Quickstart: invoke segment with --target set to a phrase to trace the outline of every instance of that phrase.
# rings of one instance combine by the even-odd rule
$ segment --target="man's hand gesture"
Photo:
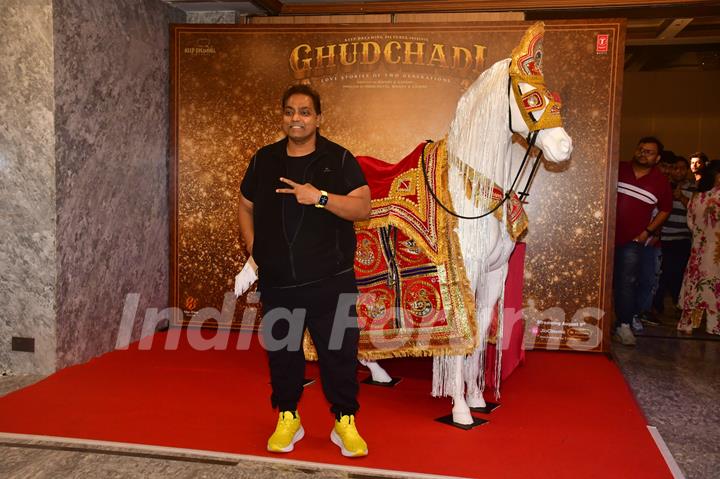
[[[282,188],[276,189],[276,193],[292,194],[295,195],[297,202],[304,205],[316,205],[320,199],[321,193],[319,190],[309,183],[301,184],[296,183],[291,180],[281,177],[280,176],[280,181],[290,186],[290,188]]]

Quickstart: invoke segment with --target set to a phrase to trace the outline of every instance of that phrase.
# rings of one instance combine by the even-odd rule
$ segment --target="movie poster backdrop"
[[[509,55],[530,22],[457,24],[307,25],[173,25],[171,40],[171,107],[172,111],[171,206],[171,304],[184,312],[175,322],[210,327],[254,327],[260,318],[258,299],[254,289],[239,298],[233,310],[233,281],[246,259],[238,227],[239,184],[256,149],[282,138],[280,94],[292,83],[305,82],[321,92],[323,113],[322,134],[343,145],[357,155],[369,155],[392,163],[400,160],[424,140],[444,137],[459,97],[484,69]],[[606,346],[610,317],[610,260],[612,251],[619,111],[625,24],[612,20],[546,22],[543,68],[548,87],[562,95],[565,128],[575,142],[571,161],[559,165],[543,164],[535,178],[526,208],[529,218],[524,294],[527,347],[600,351]]]

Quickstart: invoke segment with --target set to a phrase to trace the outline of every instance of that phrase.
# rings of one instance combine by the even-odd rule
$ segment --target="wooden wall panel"
[[[460,13],[411,13],[389,14],[343,15],[305,15],[285,16],[249,17],[249,24],[344,24],[367,23],[434,23],[457,22],[486,22],[509,21],[522,21],[526,18],[523,12],[464,12]]]
[[[525,16],[523,12],[465,12],[461,13],[412,13],[390,14],[342,15],[307,15],[285,16],[249,17],[249,24],[339,24],[374,23],[434,23],[457,22],[486,22],[509,21],[523,21]]]
[[[419,12],[465,12],[469,11],[484,12],[502,11],[511,8],[517,11],[559,11],[571,9],[586,9],[597,10],[639,8],[657,9],[659,7],[703,7],[708,8],[717,6],[717,2],[710,0],[561,0],[514,0],[510,3],[506,0],[478,0],[472,1],[442,0],[420,1],[401,1],[364,2],[363,1],[330,4],[322,3],[284,4],[281,11],[283,15],[349,14]]]
[[[258,17],[250,17],[250,24],[339,24],[382,23],[391,23],[392,19],[392,14],[379,14],[359,15],[313,15]]]
[[[684,71],[666,72],[625,72],[625,94],[623,98],[622,127],[620,161],[629,160],[639,138],[648,135],[655,135],[664,143],[666,148],[685,157],[696,151],[704,151],[712,158],[720,158],[720,112],[717,89],[720,84],[720,71]]]
[[[507,21],[522,21],[526,18],[523,12],[465,12],[461,13],[401,13],[393,15],[395,23],[413,23],[436,22],[484,22]]]

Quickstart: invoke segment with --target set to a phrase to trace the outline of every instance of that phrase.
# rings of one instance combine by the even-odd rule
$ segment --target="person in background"
[[[658,170],[669,179],[673,169],[676,157],[673,151],[669,150],[663,150],[659,161],[657,165]]]
[[[638,281],[638,303],[639,313],[634,316],[631,325],[634,332],[643,332],[643,323],[654,325],[659,325],[654,309],[654,298],[658,292],[661,273],[662,255],[660,231],[656,231],[648,240],[646,246],[641,255],[641,266]],[[663,149],[660,154],[660,158],[657,164],[657,168],[669,181],[676,161],[676,156],[672,150]],[[652,214],[653,218],[657,213],[659,209],[655,208]]]
[[[643,249],[641,257],[641,266],[638,281],[638,305],[639,313],[634,316],[631,325],[634,332],[643,332],[643,323],[654,325],[659,325],[654,309],[654,298],[658,290],[661,273],[662,253],[661,246],[660,231],[656,231],[647,241],[647,248]],[[662,149],[657,165],[658,169],[669,181],[676,161],[676,156],[672,150]],[[657,213],[659,209],[655,208],[652,214],[653,218]]]
[[[662,256],[660,234],[659,230],[650,234],[640,255],[640,267],[638,275],[638,286],[637,309],[638,313],[633,316],[631,327],[634,332],[642,332],[644,328],[643,323],[655,325],[659,324],[653,311],[653,301],[659,286],[659,281],[661,273],[661,264]],[[655,208],[652,214],[653,220],[658,213],[659,210]]]
[[[700,170],[696,193],[694,193],[687,206],[688,225],[693,235],[690,257],[684,276],[680,298],[682,313],[676,329],[683,333],[691,335],[693,329],[700,327],[704,315],[706,319],[706,333],[720,336],[720,325],[718,319],[720,308],[720,159],[706,163],[704,168]]]
[[[701,174],[701,170],[704,168],[708,161],[708,156],[704,153],[699,151],[690,155],[690,170],[693,175],[695,183],[699,181]]]
[[[670,177],[671,179],[671,184],[674,182],[679,184],[685,182],[689,187],[691,184],[693,175],[691,174],[689,161],[686,157],[682,156],[676,156],[676,161],[674,165],[674,169]],[[678,165],[677,162],[682,161],[685,165]],[[680,167],[680,171],[675,171],[678,166]],[[679,174],[683,174],[683,176],[679,178]]]
[[[661,229],[661,239],[662,257],[661,274],[653,305],[656,313],[663,313],[666,294],[669,292],[674,305],[678,304],[680,291],[685,269],[689,259],[692,236],[687,224],[687,205],[692,195],[691,182],[688,177],[689,173],[689,161],[683,157],[677,157],[670,175],[670,182],[673,193],[673,202],[671,214]],[[656,318],[649,317],[644,320],[651,324],[657,324]]]
[[[656,138],[652,137],[640,138],[631,162],[620,162],[618,174],[614,276],[613,286],[616,318],[616,331],[613,338],[625,345],[634,345],[636,341],[631,328],[632,319],[641,312],[639,301],[640,294],[639,287],[643,256],[648,253],[646,249],[655,247],[648,245],[650,239],[658,232],[670,213],[672,206],[672,194],[669,182],[655,166],[659,160],[664,145]],[[659,211],[653,216],[654,209]]]

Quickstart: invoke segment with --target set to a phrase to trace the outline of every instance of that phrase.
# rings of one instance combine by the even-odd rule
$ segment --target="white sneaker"
[[[630,346],[634,346],[636,343],[636,339],[632,332],[629,324],[623,323],[617,328],[614,339],[624,345]]]
[[[632,331],[639,333],[643,332],[644,329],[643,324],[640,318],[637,315],[633,317],[632,322]]]

